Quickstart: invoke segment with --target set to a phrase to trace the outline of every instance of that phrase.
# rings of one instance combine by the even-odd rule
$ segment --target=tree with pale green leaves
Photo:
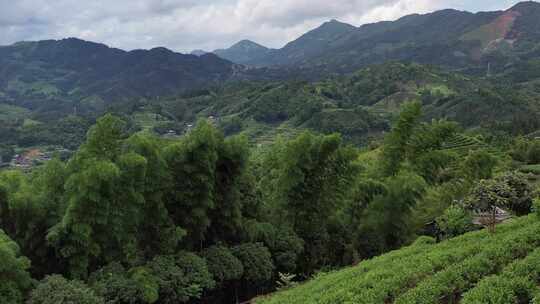
[[[68,165],[69,176],[65,184],[65,197],[67,204],[62,220],[51,229],[47,237],[62,258],[67,260],[70,275],[74,278],[85,278],[88,274],[90,265],[96,265],[112,261],[119,261],[135,262],[137,258],[137,227],[143,218],[144,197],[140,191],[145,180],[147,162],[145,158],[135,153],[121,154],[123,134],[122,130],[123,122],[118,118],[109,115],[100,119],[89,132],[87,141],[70,161]]]
[[[487,151],[483,150],[477,150],[470,152],[462,163],[461,167],[464,176],[469,179],[474,180],[484,179],[488,179],[492,177],[494,169],[498,162],[496,158],[491,154]]]
[[[70,281],[59,275],[51,275],[42,280],[32,292],[27,303],[30,304],[70,304],[74,303],[83,304],[105,304],[104,299],[95,294],[94,291],[81,281]]]
[[[20,250],[18,245],[6,235],[4,231],[0,230],[0,302],[7,304],[22,304],[26,293],[31,289],[33,282],[28,271],[30,267],[30,261],[25,257],[20,255]]]
[[[147,264],[151,274],[156,280],[159,290],[159,302],[167,304],[182,303],[201,298],[204,291],[211,290],[215,285],[212,275],[209,271],[205,260],[198,256],[192,253],[182,251],[174,255],[161,256],[157,256]]]
[[[180,241],[185,236],[186,231],[174,223],[167,208],[167,203],[166,196],[172,185],[171,173],[167,165],[159,139],[145,134],[135,134],[124,142],[123,149],[126,153],[134,153],[145,158],[146,162],[144,180],[139,182],[137,189],[144,197],[144,201],[141,207],[144,219],[139,223],[142,225],[137,234],[139,241],[139,247],[141,254],[148,258],[151,258],[159,254],[173,254],[176,250]]]
[[[167,208],[176,225],[183,227],[187,230],[186,242],[190,248],[201,248],[205,242],[228,241],[236,241],[242,227],[242,203],[241,184],[248,158],[247,139],[241,136],[237,136],[224,139],[223,134],[213,126],[210,122],[202,120],[197,125],[183,140],[166,148],[165,155],[172,177],[172,183],[167,199]]]
[[[384,251],[397,248],[410,241],[413,234],[413,224],[411,216],[413,209],[423,196],[427,187],[425,180],[421,177],[413,173],[407,172],[401,172],[401,173],[385,181],[385,185],[386,191],[382,194],[375,196],[366,208],[360,227],[359,233],[364,238],[358,246],[367,251],[368,256],[379,254]]]
[[[205,238],[205,234],[211,223],[209,215],[210,211],[215,208],[215,183],[219,144],[222,140],[221,135],[208,121],[199,121],[196,127],[181,141],[166,148],[165,157],[172,175],[172,186],[167,198],[167,207],[175,224],[187,230],[187,239],[194,248],[199,248]]]
[[[399,117],[394,124],[390,133],[385,136],[382,152],[381,174],[384,176],[392,176],[397,174],[407,156],[407,152],[409,141],[413,137],[415,129],[417,128],[422,112],[420,102],[410,102],[402,105]]]
[[[325,252],[332,249],[328,247],[329,237],[327,229],[328,220],[336,211],[342,207],[358,172],[359,168],[354,161],[357,155],[356,150],[345,145],[339,135],[318,136],[305,132],[276,150],[277,155],[270,154],[268,163],[274,164],[269,175],[272,179],[268,183],[273,192],[269,197],[276,212],[275,217],[276,225],[290,225],[295,233],[304,240],[304,247],[303,254],[299,262],[301,272],[310,273],[327,262]]]

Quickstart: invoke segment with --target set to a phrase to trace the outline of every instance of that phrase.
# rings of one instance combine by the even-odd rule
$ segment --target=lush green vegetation
[[[163,135],[172,132],[180,135],[195,125],[197,120],[211,117],[227,136],[243,132],[252,144],[271,144],[278,135],[290,138],[307,129],[316,132],[326,134],[336,132],[341,133],[345,141],[358,145],[364,145],[386,132],[404,102],[414,100],[422,100],[425,121],[444,118],[459,122],[465,128],[475,127],[502,138],[508,135],[526,135],[539,129],[538,116],[540,110],[534,102],[540,95],[534,83],[507,86],[516,81],[502,74],[488,79],[484,79],[441,70],[435,67],[392,62],[365,68],[347,76],[331,77],[316,82],[288,81],[240,82],[170,97],[130,99],[103,104],[100,108],[94,108],[92,103],[79,104],[75,102],[59,107],[49,100],[41,107],[28,106],[31,110],[15,106],[20,104],[14,100],[2,107],[8,112],[0,117],[5,127],[0,130],[0,142],[15,147],[25,147],[43,145],[59,145],[71,149],[77,148],[84,140],[85,133],[98,116],[106,112],[112,112],[122,117],[132,131],[143,130]],[[483,140],[460,133],[456,138],[447,143],[447,148],[468,151],[467,145],[481,145]]]
[[[506,148],[462,132],[458,124],[444,120],[426,122],[421,104],[414,102],[404,104],[390,131],[382,141],[365,150],[346,144],[339,134],[319,135],[307,131],[276,140],[260,147],[252,147],[245,135],[226,137],[211,121],[201,120],[184,136],[173,140],[157,137],[147,130],[138,132],[127,122],[110,114],[98,119],[73,157],[66,162],[55,159],[27,174],[17,171],[0,171],[0,228],[5,234],[5,243],[0,245],[11,258],[10,267],[4,294],[9,303],[68,303],[76,298],[89,303],[180,303],[197,302],[230,303],[294,285],[322,271],[348,266],[409,244],[424,234],[413,246],[402,252],[413,252],[394,268],[374,269],[356,284],[347,279],[341,282],[359,293],[337,289],[324,295],[329,303],[343,300],[377,302],[390,298],[400,302],[417,295],[406,290],[415,281],[419,290],[436,290],[426,282],[463,275],[459,272],[443,275],[448,264],[483,265],[486,260],[498,259],[497,265],[505,265],[535,249],[538,225],[523,217],[509,228],[499,226],[495,235],[479,232],[455,240],[450,238],[477,229],[471,222],[473,212],[491,211],[500,206],[519,216],[531,212],[535,195],[525,176],[508,170],[511,163]],[[449,293],[446,289],[420,296],[438,298]],[[486,266],[478,276],[496,273],[496,269]],[[382,289],[361,291],[374,282]],[[359,265],[370,265],[385,256]],[[434,246],[436,240],[452,239]],[[431,262],[423,266],[421,258]],[[460,285],[460,293],[469,287]],[[391,273],[400,277],[386,277]]]
[[[256,303],[489,303],[529,303],[538,291],[538,283],[540,279],[538,272],[538,254],[540,223],[535,215],[514,220],[510,223],[499,226],[496,232],[490,234],[486,230],[470,233],[436,244],[431,240],[421,238],[410,246],[363,262],[356,266],[335,272],[321,273],[312,280],[296,288],[261,299]]]
[[[54,304],[236,303],[274,292],[255,301],[261,303],[540,303],[540,190],[540,122],[540,66],[538,58],[538,3],[524,3],[512,8],[515,20],[496,30],[501,12],[474,14],[449,10],[356,28],[333,20],[279,50],[270,50],[246,41],[221,53],[248,62],[258,60],[289,65],[281,68],[246,68],[211,55],[194,56],[178,54],[162,48],[126,52],[75,39],[18,43],[0,49],[0,149],[0,303]],[[27,149],[46,147],[59,151],[73,150],[71,157],[56,157],[28,171],[11,170],[6,163]],[[496,226],[502,208],[513,217],[509,222]]]

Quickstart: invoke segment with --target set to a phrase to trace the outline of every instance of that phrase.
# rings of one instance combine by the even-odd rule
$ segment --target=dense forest
[[[169,303],[231,303],[294,285],[319,273],[349,265],[411,243],[420,234],[444,240],[479,228],[471,223],[473,213],[503,207],[518,216],[530,213],[535,195],[526,175],[513,170],[516,162],[536,164],[540,157],[540,148],[535,140],[519,138],[505,142],[485,139],[464,132],[457,123],[444,120],[424,121],[421,103],[404,103],[390,131],[383,140],[361,150],[345,143],[339,134],[319,135],[307,131],[289,139],[282,138],[269,145],[252,148],[244,134],[228,137],[210,121],[202,120],[181,139],[163,139],[146,131],[135,132],[119,117],[108,114],[90,128],[85,141],[68,161],[54,159],[26,174],[19,171],[0,171],[0,227],[2,231],[0,250],[4,259],[0,291],[2,303]]]
[[[298,80],[250,82],[236,82],[217,87],[193,91],[179,95],[127,100],[110,104],[66,102],[62,107],[40,101],[28,110],[18,103],[0,104],[0,122],[4,125],[0,130],[0,150],[5,157],[6,163],[19,150],[33,147],[56,146],[75,151],[85,139],[86,132],[104,113],[113,113],[123,119],[131,132],[146,130],[163,136],[171,131],[181,136],[201,119],[213,118],[215,124],[227,136],[244,133],[251,144],[270,144],[279,135],[290,139],[306,130],[321,134],[340,133],[346,143],[364,146],[375,140],[380,140],[399,112],[402,103],[412,100],[422,101],[424,115],[421,120],[446,119],[456,121],[464,128],[474,128],[488,134],[528,135],[540,128],[539,117],[540,110],[536,101],[540,96],[539,75],[533,63],[524,64],[519,73],[510,72],[487,78],[476,77],[444,70],[439,67],[412,63],[389,62],[381,65],[374,65],[349,75],[329,76],[323,80],[312,82]],[[521,82],[522,77],[529,81]]]

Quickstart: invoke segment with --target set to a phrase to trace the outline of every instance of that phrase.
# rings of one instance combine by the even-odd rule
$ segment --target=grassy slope
[[[469,233],[459,237],[436,244],[420,241],[412,245],[363,262],[356,266],[333,272],[319,275],[310,281],[294,288],[257,300],[257,304],[314,303],[327,304],[346,303],[456,303],[463,297],[460,303],[514,303],[507,300],[523,295],[529,300],[537,290],[540,269],[540,224],[535,216],[531,216],[515,219],[508,223],[498,226],[496,233],[490,234],[485,230]],[[496,290],[485,290],[490,281],[508,277],[505,288]]]

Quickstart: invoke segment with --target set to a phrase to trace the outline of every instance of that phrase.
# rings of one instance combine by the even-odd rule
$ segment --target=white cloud
[[[74,37],[101,42],[124,49],[147,48],[163,46],[179,51],[187,51],[200,48],[210,50],[228,46],[241,39],[251,39],[271,47],[279,47],[329,19],[334,18],[356,25],[383,20],[393,20],[410,13],[422,13],[446,7],[467,8],[468,0],[266,0],[96,0],[90,1],[68,0],[0,0],[0,44],[7,44],[22,40],[57,39],[67,37]],[[484,2],[489,9],[498,8],[497,3],[510,6],[514,0],[482,0],[475,3],[474,10]]]

